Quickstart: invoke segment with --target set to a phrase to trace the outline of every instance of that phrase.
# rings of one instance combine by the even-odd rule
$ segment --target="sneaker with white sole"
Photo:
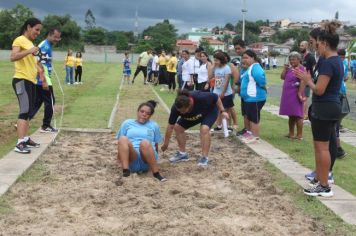
[[[189,159],[188,155],[187,153],[183,154],[178,151],[168,160],[171,162],[175,163],[184,161],[188,161]]]
[[[15,146],[14,151],[19,153],[26,154],[32,153],[31,152],[31,151],[27,146],[25,142],[21,142],[19,143]]]
[[[35,142],[30,138],[25,142],[25,143],[27,147],[32,148],[39,148],[40,146],[40,144]]]
[[[311,172],[305,175],[305,177],[309,182],[310,180],[310,185],[314,185],[319,182],[315,179],[316,177],[316,172],[314,171]],[[333,175],[333,173],[331,172],[329,172],[328,177],[328,183],[330,184],[334,184],[335,182]]]
[[[313,196],[332,197],[333,195],[333,193],[330,187],[328,186],[327,185],[326,187],[319,184],[321,183],[317,184],[312,187],[304,189],[303,193],[309,196]]]
[[[203,156],[203,157],[200,158],[198,162],[198,166],[207,166],[209,161],[208,158]]]
[[[57,133],[58,131],[58,129],[56,129],[51,126],[42,126],[40,130],[41,133]]]

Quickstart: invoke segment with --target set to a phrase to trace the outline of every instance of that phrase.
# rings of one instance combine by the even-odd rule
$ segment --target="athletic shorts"
[[[314,141],[328,142],[329,141],[332,134],[332,132],[336,133],[336,123],[339,121],[331,120],[322,120],[316,119],[312,117],[309,117],[311,124],[312,132]]]
[[[222,103],[225,109],[231,108],[234,107],[233,97],[232,93],[231,95],[226,96],[222,99]]]
[[[180,118],[177,122],[177,124],[181,126],[186,130],[198,124],[205,125],[209,127],[210,128],[212,127],[217,119],[218,115],[218,109],[215,107],[212,111],[206,114],[206,115],[199,119],[194,121],[184,120],[186,119]]]
[[[28,120],[33,112],[35,106],[36,96],[36,85],[33,83],[27,80],[14,78],[12,82],[12,85],[15,93],[18,99],[19,106],[20,110],[19,112],[18,119]]]
[[[256,124],[258,124],[260,121],[260,112],[265,103],[265,101],[260,101],[262,102],[244,102],[243,105],[243,112],[247,117],[248,120]]]
[[[145,172],[149,171],[149,165],[145,162],[142,160],[141,155],[139,149],[140,148],[135,148],[136,156],[136,160],[130,163],[129,166],[130,171],[135,173],[136,172]],[[155,154],[155,159],[158,160],[158,155],[156,151]]]
[[[131,70],[124,70],[123,73],[124,76],[130,76],[131,74]]]

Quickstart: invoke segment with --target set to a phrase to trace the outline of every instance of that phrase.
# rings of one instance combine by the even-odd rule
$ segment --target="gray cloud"
[[[41,18],[49,14],[54,14],[61,15],[70,14],[82,27],[84,24],[84,13],[90,8],[93,12],[96,19],[97,25],[101,26],[110,30],[134,30],[135,10],[138,9],[139,17],[139,30],[141,31],[148,26],[167,19],[174,23],[181,33],[189,31],[193,27],[205,27],[222,26],[228,22],[235,23],[242,18],[241,12],[242,4],[242,0],[226,0],[220,1],[192,0],[180,0],[176,1],[158,0],[80,0],[73,1],[57,0],[19,0],[15,2],[7,0],[0,0],[0,8],[9,8],[14,7],[16,3],[20,3],[28,7],[34,11],[35,15]],[[348,21],[356,24],[356,16],[353,11],[355,8],[354,0],[346,0],[342,1],[331,0],[327,1],[323,0],[300,0],[296,1],[274,0],[263,1],[255,0],[247,0],[247,20],[267,19],[274,20],[285,18],[297,21],[318,21],[322,19],[329,19],[333,17],[336,11],[339,11],[341,20]]]

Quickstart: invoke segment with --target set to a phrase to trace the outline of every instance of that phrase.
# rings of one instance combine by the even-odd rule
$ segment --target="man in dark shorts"
[[[152,55],[151,56],[152,50],[150,49],[146,50],[148,51],[142,52],[139,56],[136,71],[135,70],[134,76],[132,82],[133,83],[139,73],[142,71],[142,72],[144,76],[144,84],[147,84],[146,80],[147,78],[147,69],[148,63]]]
[[[180,91],[172,107],[169,119],[169,123],[167,127],[163,145],[161,148],[164,152],[168,147],[170,139],[174,130],[177,138],[179,150],[169,160],[174,163],[189,160],[188,154],[186,152],[186,139],[185,130],[186,130],[196,125],[200,124],[200,131],[202,155],[198,163],[199,166],[206,166],[208,163],[208,154],[210,149],[211,141],[210,129],[216,121],[219,111],[224,118],[228,119],[229,115],[224,109],[223,105],[218,95],[199,91],[193,91],[184,90]]]
[[[300,52],[301,52],[303,56],[303,60],[302,63],[303,65],[309,73],[310,73],[312,77],[313,75],[314,66],[316,65],[316,61],[314,56],[308,51],[309,45],[310,44],[306,41],[302,41],[300,44]],[[304,119],[308,120],[308,100],[310,96],[310,88],[311,87],[307,86],[305,88],[305,96],[307,99],[304,103]]]

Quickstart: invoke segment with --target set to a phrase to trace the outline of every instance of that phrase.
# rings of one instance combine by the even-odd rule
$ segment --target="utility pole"
[[[243,22],[242,33],[242,40],[245,40],[245,18],[247,11],[246,4],[246,0],[243,0],[243,7],[241,11],[242,11]]]
[[[135,22],[134,26],[135,24],[135,29],[134,36],[137,37],[138,37],[138,33],[139,35],[138,30],[139,25],[138,22],[138,11],[136,6],[135,17]]]

